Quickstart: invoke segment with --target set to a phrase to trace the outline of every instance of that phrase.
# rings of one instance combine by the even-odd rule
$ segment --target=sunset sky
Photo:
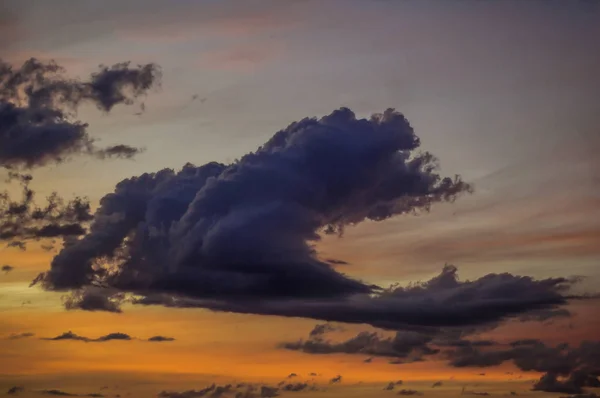
[[[600,1],[350,0],[0,0],[0,183],[11,199],[0,200],[0,391],[24,397],[59,394],[176,398],[214,397],[269,398],[271,386],[283,397],[374,397],[417,392],[436,397],[470,394],[560,396],[600,390],[600,320],[597,316],[600,269]],[[90,201],[92,217],[20,217],[9,202],[20,203],[20,181],[8,181],[9,172],[33,176],[30,186],[38,206],[54,191],[67,201],[80,196]],[[56,62],[65,72],[41,82],[17,82],[27,68]],[[439,170],[428,169],[424,150],[438,158]],[[214,383],[231,389],[199,391]],[[438,176],[462,179],[439,182]]]

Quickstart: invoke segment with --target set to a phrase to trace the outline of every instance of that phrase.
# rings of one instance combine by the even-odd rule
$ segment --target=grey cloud
[[[139,304],[159,304],[171,307],[202,307],[220,311],[310,318],[349,323],[366,323],[383,329],[405,329],[411,326],[440,327],[458,327],[467,325],[494,325],[501,320],[541,308],[552,308],[566,304],[569,297],[576,298],[565,294],[573,282],[564,278],[552,278],[541,280],[507,274],[490,274],[476,280],[462,282],[458,280],[457,269],[452,266],[446,266],[440,275],[425,283],[413,285],[405,288],[397,287],[379,294],[367,295],[356,295],[342,299],[282,299],[276,302],[267,300],[255,301],[249,299],[244,301],[202,300],[172,297],[161,295],[153,295],[134,301]]]
[[[35,336],[35,334],[30,332],[25,332],[21,333],[14,333],[10,334],[7,338],[9,340],[15,340],[27,338]]]
[[[157,335],[158,336],[153,336],[149,338],[148,339],[149,342],[168,342],[176,340],[174,339],[176,338]]]
[[[56,193],[50,194],[43,205],[36,203],[35,193],[30,186],[32,175],[9,172],[9,181],[17,180],[21,185],[21,198],[13,201],[7,191],[0,193],[0,242],[7,242],[7,246],[26,249],[26,241],[57,238],[68,238],[79,235],[86,233],[84,225],[92,219],[90,203],[86,198],[77,197],[67,202]]]
[[[78,394],[69,393],[61,390],[55,389],[50,389],[46,390],[41,390],[40,392],[41,394],[59,396],[76,396],[87,397],[98,398],[102,398],[105,396],[103,395],[98,393]]]
[[[303,119],[278,132],[263,146],[230,165],[211,163],[198,167],[187,164],[181,171],[165,170],[124,180],[102,200],[88,234],[62,250],[52,261],[51,269],[40,278],[45,289],[64,291],[77,289],[95,282],[122,291],[147,296],[135,303],[180,303],[179,299],[200,300],[198,306],[222,311],[269,313],[283,304],[291,309],[290,316],[307,316],[327,320],[330,313],[342,305],[341,315],[349,321],[364,322],[375,310],[400,319],[387,305],[394,305],[399,292],[368,300],[368,295],[379,289],[337,272],[326,262],[320,260],[311,244],[319,238],[319,233],[342,233],[345,227],[367,220],[379,221],[398,215],[427,209],[437,202],[452,201],[458,195],[471,189],[459,178],[442,178],[436,171],[436,160],[430,153],[414,153],[421,143],[403,115],[390,109],[360,120],[349,109],[340,109],[320,119]],[[108,258],[113,272],[92,263],[99,258]],[[294,300],[307,307],[296,310]],[[355,301],[358,308],[354,308],[354,295],[363,295]],[[390,321],[374,319],[377,324]]]
[[[271,398],[279,395],[279,388],[267,386],[266,385],[260,386],[243,383],[234,386],[230,384],[220,386],[214,383],[207,387],[199,390],[188,390],[181,392],[167,391],[163,391],[158,394],[158,398],[195,398],[204,397],[217,398],[221,397],[250,398]],[[286,391],[300,391],[304,389],[294,384],[290,384],[290,389]],[[243,389],[243,391],[238,390]]]
[[[78,309],[90,311],[103,311],[117,313],[122,313],[120,306],[124,299],[124,294],[115,294],[107,296],[102,288],[90,287],[89,288],[81,289],[74,292],[64,298],[64,305],[67,310],[71,310]]]
[[[307,390],[311,388],[311,386],[307,383],[297,382],[299,383],[293,383],[285,384],[281,389],[284,391],[290,391],[295,392]]]
[[[126,334],[118,332],[112,333],[96,338],[90,338],[83,336],[78,335],[70,331],[68,331],[60,335],[50,338],[42,338],[42,340],[59,341],[70,340],[88,342],[104,342],[116,340],[123,340],[127,341],[132,340],[132,337]]]
[[[127,145],[119,144],[101,149],[96,151],[96,155],[102,159],[107,158],[114,158],[131,159],[142,152],[143,152],[143,149],[134,147]]]
[[[178,172],[168,169],[124,180],[104,197],[87,234],[66,247],[53,259],[50,270],[38,279],[47,290],[72,291],[95,283],[107,287],[102,293],[111,301],[121,292],[130,292],[139,296],[133,303],[181,307],[199,307],[219,311],[311,318],[328,321],[369,324],[386,329],[402,329],[408,325],[455,326],[496,322],[536,310],[555,310],[568,301],[568,288],[573,281],[562,278],[539,280],[507,274],[491,274],[473,281],[459,281],[455,266],[445,266],[441,274],[426,283],[385,290],[342,274],[320,259],[312,246],[322,233],[342,233],[345,227],[368,220],[379,221],[403,214],[427,210],[436,203],[454,200],[457,195],[472,189],[458,177],[444,178],[438,175],[436,159],[429,153],[416,153],[421,142],[403,115],[391,109],[360,120],[348,109],[342,108],[320,119],[303,119],[278,132],[258,150],[229,165],[211,163],[198,167],[188,164]],[[86,309],[76,303],[82,297],[75,293],[69,307]],[[108,260],[104,267],[98,259]]]
[[[547,373],[538,380],[534,385],[532,389],[538,391],[577,394],[583,392],[583,387],[588,386],[587,381],[592,375],[575,373],[565,380],[559,380],[556,374],[552,373]]]
[[[115,333],[111,333],[107,335],[103,336],[102,336],[92,341],[103,342],[113,340],[131,340],[132,338],[128,335],[123,333],[117,332]]]
[[[97,148],[92,137],[87,132],[87,124],[73,118],[73,114],[80,105],[85,102],[96,104],[99,109],[108,112],[116,105],[121,104],[129,105],[160,82],[160,70],[156,65],[150,64],[130,67],[129,63],[123,63],[108,67],[101,66],[99,71],[91,75],[89,81],[81,81],[65,77],[63,68],[53,62],[45,63],[33,58],[17,68],[0,60],[0,166],[10,168],[31,168],[62,161],[76,154],[123,155],[125,147],[116,146],[103,150]]]
[[[77,396],[77,394],[74,394],[66,392],[61,390],[54,389],[51,389],[47,390],[43,390],[39,392],[46,395],[65,396]]]
[[[280,345],[284,349],[300,351],[312,354],[332,354],[336,353],[357,354],[362,354],[374,356],[392,357],[415,360],[419,359],[424,355],[431,355],[440,351],[428,345],[434,340],[435,335],[412,331],[398,331],[394,336],[389,338],[383,337],[375,332],[362,332],[348,340],[337,343],[325,340],[321,335],[317,336],[309,335],[309,339],[305,341],[292,342],[284,343]]]
[[[309,336],[312,338],[317,338],[329,332],[339,330],[339,328],[330,324],[318,324],[314,326],[314,328],[310,331]]]
[[[270,398],[277,397],[279,394],[279,389],[274,387],[266,386],[261,386],[260,393],[260,397],[263,398]]]
[[[584,387],[595,387],[600,386],[598,378],[600,374],[600,341],[585,341],[576,347],[571,347],[567,344],[562,344],[555,346],[548,346],[542,342],[534,339],[513,341],[508,349],[487,349],[471,347],[467,349],[463,348],[448,353],[451,365],[459,367],[483,367],[494,366],[507,361],[512,361],[521,371],[533,371],[546,373],[534,386],[535,390],[550,392],[577,393],[582,392]],[[566,379],[558,379],[562,376]]]
[[[20,386],[14,386],[10,388],[9,388],[6,394],[9,395],[14,395],[19,394],[19,393],[24,391],[24,387]]]
[[[341,375],[337,375],[337,376],[331,379],[330,379],[329,383],[332,384],[340,383],[342,381],[342,377]]]
[[[423,393],[416,390],[407,389],[403,389],[398,392],[398,395],[409,396],[419,396],[423,395]]]

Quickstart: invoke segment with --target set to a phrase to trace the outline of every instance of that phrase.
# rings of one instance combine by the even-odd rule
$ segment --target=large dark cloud
[[[56,192],[47,197],[44,204],[37,203],[35,193],[30,186],[32,175],[10,172],[8,181],[18,181],[21,185],[21,199],[13,200],[7,191],[0,193],[0,242],[4,242],[9,246],[18,247],[24,250],[28,241],[45,239],[62,238],[68,238],[86,234],[85,226],[92,218],[90,203],[86,198],[76,197],[71,200],[67,201],[60,197]]]
[[[150,64],[131,67],[129,63],[122,63],[109,67],[103,66],[86,81],[67,78],[62,67],[53,62],[45,63],[32,58],[17,68],[0,60],[0,167],[15,168],[31,168],[55,162],[60,162],[73,155],[80,154],[95,154],[101,157],[131,157],[138,151],[134,148],[121,145],[113,146],[105,149],[97,148],[92,137],[87,132],[87,124],[74,118],[74,114],[78,107],[85,103],[93,103],[101,110],[107,112],[119,104],[132,104],[136,98],[145,94],[160,82],[160,71],[156,65]]]
[[[426,210],[435,203],[449,201],[471,188],[459,178],[443,178],[437,173],[436,160],[431,154],[417,152],[420,142],[404,115],[391,110],[360,120],[348,109],[340,109],[320,119],[303,119],[278,132],[263,146],[230,165],[211,163],[198,167],[188,164],[178,172],[168,169],[124,180],[102,199],[88,234],[66,247],[52,260],[51,269],[39,278],[45,288],[58,291],[86,289],[92,285],[106,286],[105,293],[130,292],[141,296],[135,303],[202,307],[220,311],[306,317],[395,328],[408,324],[431,325],[459,325],[493,321],[537,309],[552,309],[564,303],[569,281],[559,278],[539,281],[507,274],[489,275],[471,282],[458,282],[455,267],[446,267],[441,275],[425,284],[404,288],[398,287],[385,291],[337,272],[328,262],[320,260],[313,246],[321,233],[342,233],[345,227],[367,221],[381,221],[397,215]]]

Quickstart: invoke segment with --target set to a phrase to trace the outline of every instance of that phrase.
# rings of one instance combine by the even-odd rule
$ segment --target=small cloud
[[[61,390],[54,389],[51,389],[47,390],[43,390],[39,392],[46,395],[63,396],[77,396],[77,394],[74,394],[66,392]]]
[[[85,342],[91,341],[88,337],[80,336],[70,331],[67,332],[65,332],[60,335],[50,338],[42,338],[42,340],[59,341],[66,340],[87,341]]]
[[[431,387],[434,388],[442,386],[444,384],[440,381],[433,383]]]
[[[335,265],[348,265],[349,263],[345,261],[341,260],[333,259],[326,259],[325,261],[328,263]]]
[[[6,264],[1,267],[1,271],[8,273],[14,270],[14,267],[10,265]]]
[[[114,333],[111,333],[104,336],[102,336],[92,341],[100,342],[103,342],[113,340],[126,340],[128,341],[132,339],[130,335],[123,333],[118,332]]]
[[[394,390],[395,387],[395,383],[394,382],[390,382],[390,384],[389,382],[385,388],[384,386],[384,390],[385,390],[389,391]]]
[[[127,334],[118,332],[108,334],[94,339],[87,337],[78,335],[70,331],[69,331],[55,337],[49,338],[42,338],[42,340],[57,341],[69,340],[89,342],[105,342],[114,340],[129,341],[133,338]]]
[[[398,392],[398,395],[409,396],[420,396],[424,394],[420,392],[415,390],[407,389],[403,389]]]
[[[153,336],[149,338],[148,337],[148,341],[153,342],[163,342],[174,341],[175,339],[176,338],[157,335],[158,336]]]
[[[135,156],[145,151],[143,148],[138,148],[122,144],[111,146],[106,148],[96,151],[96,155],[101,159],[110,158],[131,159]]]
[[[15,395],[23,391],[24,391],[24,387],[20,386],[14,386],[10,388],[9,388],[6,394],[11,395]]]
[[[6,338],[9,340],[16,340],[31,337],[32,337],[36,334],[30,332],[27,332],[23,333],[15,333],[11,334]]]
[[[305,390],[309,388],[309,384],[307,383],[290,383],[292,384],[287,384],[282,387],[282,390],[287,391],[291,391],[296,392]]]
[[[337,375],[337,376],[331,379],[330,380],[330,384],[334,384],[339,383],[342,381],[342,377],[341,375]]]

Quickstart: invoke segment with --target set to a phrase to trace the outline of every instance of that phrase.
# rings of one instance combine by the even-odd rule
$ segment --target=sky
[[[19,396],[100,394],[105,397],[156,396],[164,398],[225,397],[362,397],[424,394],[428,396],[485,395],[561,396],[600,393],[600,322],[597,318],[600,243],[600,78],[600,1],[351,0],[104,0],[0,0],[0,163],[4,195],[0,197],[0,388]],[[53,191],[63,200],[45,202]]]

